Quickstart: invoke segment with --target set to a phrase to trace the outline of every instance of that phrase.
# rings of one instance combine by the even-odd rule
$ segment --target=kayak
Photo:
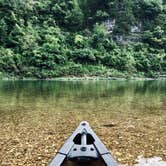
[[[64,144],[59,150],[49,165],[50,166],[118,166],[118,164],[114,158],[112,156],[109,151],[94,132],[87,122],[83,120],[80,124],[70,137],[68,138]]]

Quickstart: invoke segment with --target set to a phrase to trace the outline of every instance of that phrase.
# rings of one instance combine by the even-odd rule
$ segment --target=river
[[[56,152],[66,139],[83,119],[88,121],[94,130],[118,162],[129,166],[134,164],[138,156],[149,157],[157,156],[166,161],[166,139],[165,135],[166,131],[166,80],[140,81],[117,81],[113,80],[93,81],[21,81],[11,81],[0,81],[0,165],[47,165]]]

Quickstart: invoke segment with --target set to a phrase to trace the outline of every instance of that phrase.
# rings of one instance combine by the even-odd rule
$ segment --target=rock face
[[[116,20],[114,19],[108,19],[104,21],[104,24],[107,30],[108,34],[110,34],[117,42],[121,43],[126,44],[134,42],[137,42],[141,40],[142,24],[140,23],[138,23],[138,25],[131,26],[130,33],[128,34],[115,34],[117,35],[113,34],[113,30],[114,31],[116,24]]]
[[[115,35],[115,37],[114,37],[116,41],[124,44],[132,43],[136,42],[141,41],[141,34],[142,30],[141,28],[141,24],[137,25],[139,26],[132,26],[129,34],[123,34]]]
[[[112,19],[107,19],[104,23],[107,30],[109,34],[113,32],[115,25],[115,19],[111,20]]]

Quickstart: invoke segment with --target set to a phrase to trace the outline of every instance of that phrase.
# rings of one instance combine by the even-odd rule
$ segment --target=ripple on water
[[[166,161],[163,161],[161,157],[155,157],[157,156],[150,158],[144,158],[141,156],[139,156],[137,160],[138,164],[135,164],[135,166],[166,166]]]

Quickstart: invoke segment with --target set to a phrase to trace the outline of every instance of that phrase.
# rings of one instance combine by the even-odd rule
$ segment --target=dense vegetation
[[[153,76],[161,73],[165,73],[166,69],[166,2],[161,0],[0,0],[0,75],[6,75],[24,77],[49,78],[63,76],[90,76],[94,75],[99,76],[112,76],[137,75]],[[105,23],[109,21],[113,22],[112,23],[111,31]],[[134,27],[137,31],[133,31]]]

